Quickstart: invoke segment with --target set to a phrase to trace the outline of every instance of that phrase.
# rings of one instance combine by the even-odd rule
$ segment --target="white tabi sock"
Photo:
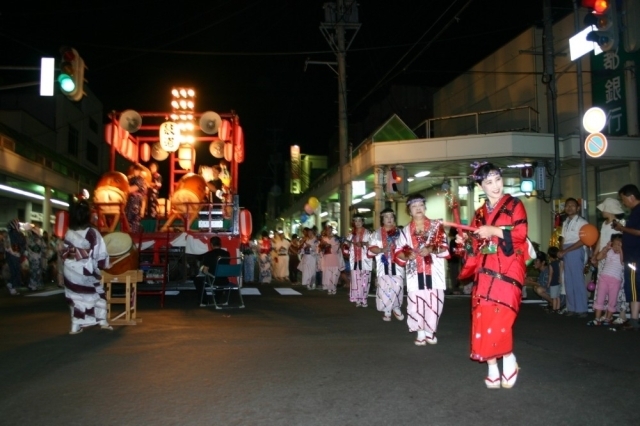
[[[515,355],[511,354],[507,355],[504,356],[502,361],[503,363],[503,374],[507,377],[511,376],[517,367],[516,359]]]
[[[500,375],[500,372],[497,363],[493,363],[495,364],[488,364],[488,373],[487,377],[491,379],[498,379]]]

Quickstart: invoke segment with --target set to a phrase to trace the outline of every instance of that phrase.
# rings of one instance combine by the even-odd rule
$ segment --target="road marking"
[[[290,288],[273,288],[281,295],[302,295],[301,293],[294,290]]]
[[[252,288],[249,287],[245,288],[241,288],[241,294],[244,295],[261,295],[261,294],[258,288]]]
[[[45,297],[58,294],[64,293],[64,289],[55,289],[57,290],[46,291],[37,293],[27,294],[26,297]]]

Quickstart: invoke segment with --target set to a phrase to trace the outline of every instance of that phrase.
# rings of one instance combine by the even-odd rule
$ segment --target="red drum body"
[[[104,239],[109,256],[110,262],[110,268],[104,270],[110,274],[115,275],[122,274],[130,270],[138,270],[138,252],[130,235],[122,232],[112,232],[104,236]]]
[[[202,206],[201,202],[205,201],[207,188],[205,180],[203,177],[197,174],[190,173],[181,178],[178,183],[175,191],[171,197],[171,207],[174,212],[184,214],[188,212],[191,217],[197,215]]]
[[[122,172],[110,171],[103,175],[98,182],[94,194],[93,201],[98,209],[99,213],[106,214],[118,214],[121,210],[120,206],[126,204],[129,191],[129,186],[128,179]]]

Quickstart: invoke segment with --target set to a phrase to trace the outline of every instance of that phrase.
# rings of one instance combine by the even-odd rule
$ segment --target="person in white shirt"
[[[565,213],[568,215],[563,224],[562,231],[562,235],[564,239],[564,243],[558,255],[564,262],[564,280],[566,295],[566,303],[567,311],[565,315],[571,316],[576,315],[583,317],[587,317],[588,305],[588,295],[584,280],[584,268],[586,261],[585,247],[580,238],[579,233],[581,228],[588,223],[585,219],[579,216],[579,206],[578,201],[574,198],[568,198],[565,202]]]

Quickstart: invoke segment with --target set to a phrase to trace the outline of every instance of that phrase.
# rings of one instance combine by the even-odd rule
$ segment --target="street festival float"
[[[173,88],[172,112],[139,112],[127,110],[110,114],[111,122],[105,126],[105,140],[110,146],[110,169],[100,179],[93,193],[93,201],[95,224],[104,236],[112,267],[107,272],[114,275],[136,269],[144,271],[144,281],[138,284],[137,293],[159,295],[162,307],[167,290],[174,291],[197,274],[197,257],[208,251],[210,237],[217,236],[221,238],[223,247],[234,256],[241,256],[239,248],[241,241],[248,241],[252,232],[251,213],[239,205],[238,189],[238,165],[244,161],[244,137],[238,114],[234,112],[220,114],[210,111],[198,114],[194,109],[195,92],[187,88]],[[132,216],[136,224],[130,223],[132,213],[127,214],[127,203],[132,186],[135,170],[149,189],[155,184],[150,167],[150,161],[160,165],[159,170],[168,170],[168,176],[161,176],[162,186],[168,193],[167,198],[158,198],[155,217],[146,216],[149,190],[140,201],[140,214]],[[204,159],[196,171],[196,144],[209,143],[210,158]],[[116,170],[116,163],[129,165],[122,171]],[[214,180],[214,171],[219,168],[219,177]]]

